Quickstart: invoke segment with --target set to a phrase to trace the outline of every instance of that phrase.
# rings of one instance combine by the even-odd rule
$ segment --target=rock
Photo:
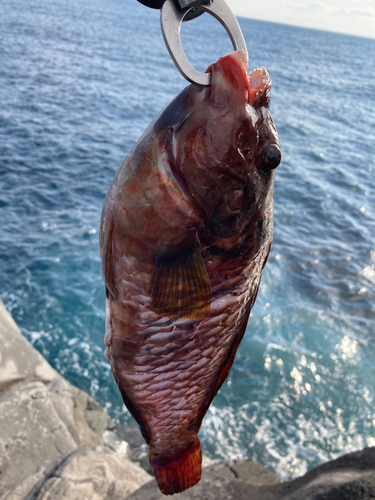
[[[39,381],[49,385],[53,403],[60,418],[67,427],[77,446],[95,447],[103,443],[99,434],[104,431],[110,423],[108,415],[89,395],[70,384],[54,370],[38,351],[31,346],[21,333],[10,314],[6,310],[3,304],[0,300],[0,397],[7,393],[31,382]]]
[[[89,406],[92,406],[92,401],[98,408],[87,408],[84,415],[86,420],[88,424],[95,433],[100,434],[105,430],[106,430],[109,424],[109,416],[93,399],[89,397],[88,402]]]
[[[75,404],[70,384],[63,379],[56,379],[51,382],[47,386],[51,394],[52,401],[57,412],[62,421],[65,423],[77,446],[81,445],[81,440],[77,430],[74,418],[74,410]]]
[[[47,383],[56,378],[62,378],[44,358],[25,338],[22,334],[11,316],[5,308],[5,306],[0,299],[0,397],[6,393],[30,382],[35,381],[40,381]]]
[[[83,446],[93,448],[103,443],[99,435],[96,431],[100,430],[101,433],[106,427],[107,423],[109,423],[109,418],[105,410],[98,405],[93,398],[83,391],[69,384],[71,389],[74,403],[73,415],[76,427],[80,440],[80,446]]]
[[[29,492],[37,483],[43,476],[42,472],[37,473],[30,476],[21,483],[14,488],[14,490],[8,492],[5,496],[1,497],[1,500],[24,500],[25,497]]]
[[[148,447],[146,444],[147,451],[147,455],[143,456],[141,459],[137,461],[139,464],[146,472],[152,476],[154,476],[154,472],[151,466],[149,460],[148,451]]]
[[[97,404],[93,398],[83,391],[75,387],[65,380],[61,378],[52,381],[48,386],[53,398],[53,402],[60,417],[67,426],[78,446],[84,446],[93,448],[104,443],[99,434],[104,431],[109,423],[109,417],[106,411]]]
[[[375,447],[346,455],[340,458],[322,465],[310,471],[303,476],[292,481],[283,483],[251,486],[243,481],[219,476],[207,469],[203,469],[201,481],[194,487],[180,494],[175,495],[172,499],[197,500],[375,500]],[[151,481],[126,498],[126,500],[161,500],[165,498],[158,488],[156,482]],[[237,470],[241,469],[240,464],[236,464]],[[245,464],[245,471],[249,464]]]
[[[204,467],[208,467],[214,465],[215,462],[207,456],[206,455],[202,455],[202,468]]]
[[[237,480],[230,480],[224,477],[217,476],[203,468],[202,477],[199,483],[192,488],[187,490],[182,493],[173,495],[173,500],[183,499],[186,500],[238,500],[242,499],[251,500],[255,500],[256,497],[251,496],[251,492],[247,484]],[[154,479],[136,491],[126,498],[126,500],[165,500],[165,496],[160,491]],[[271,500],[265,497],[258,500]]]
[[[76,448],[76,444],[66,425],[60,418],[53,404],[50,393],[44,384],[40,382],[35,382],[10,392],[0,399],[0,463],[2,463],[2,470],[0,488],[0,494],[7,492],[15,487],[63,453],[69,450]]]
[[[133,451],[134,451],[141,447],[146,443],[142,435],[138,426],[135,422],[131,422],[127,423],[122,422],[117,424],[114,431],[119,438],[128,442]]]
[[[282,483],[278,486],[282,488],[283,495],[282,500],[326,500],[373,500],[375,497],[375,447],[374,447],[351,453],[332,461],[326,463],[313,469],[301,477],[286,483]]]
[[[120,500],[149,481],[151,477],[141,468],[129,461],[121,458],[114,452],[102,446],[92,450],[85,448],[79,448],[59,459],[45,470],[44,476],[34,487],[25,498],[26,500]]]
[[[278,478],[264,466],[250,459],[246,460],[232,460],[209,465],[207,470],[223,477],[230,479],[238,479],[244,482],[255,485],[272,485],[280,482]]]
[[[130,459],[132,458],[132,452],[129,445],[126,441],[122,440],[113,432],[109,430],[105,430],[102,435],[103,444],[107,446],[117,453],[121,458]]]
[[[154,475],[154,473],[149,463],[148,454],[148,445],[146,444],[138,426],[135,422],[130,422],[128,423],[118,423],[115,428],[114,433],[121,439],[127,442],[130,446],[132,453],[132,460],[138,462],[141,467],[146,470],[149,474]]]

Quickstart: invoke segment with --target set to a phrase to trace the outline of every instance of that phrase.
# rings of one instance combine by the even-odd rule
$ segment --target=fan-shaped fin
[[[167,247],[161,247],[155,262],[152,274],[149,292],[152,298],[152,305],[154,310],[159,314],[167,316],[173,319],[184,317],[195,319],[200,319],[205,317],[209,314],[211,298],[211,288],[209,278],[201,255],[199,242],[197,241],[192,245],[186,249]]]

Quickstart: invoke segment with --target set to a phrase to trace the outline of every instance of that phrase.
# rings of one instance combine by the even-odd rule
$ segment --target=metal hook
[[[191,83],[202,85],[210,85],[211,81],[211,73],[200,73],[191,65],[186,56],[181,45],[180,32],[181,23],[192,8],[179,9],[177,3],[173,0],[166,0],[161,11],[161,27],[164,40],[171,57],[180,73]],[[201,4],[198,9],[209,13],[221,23],[227,32],[231,40],[235,50],[244,50],[248,59],[248,54],[245,41],[240,27],[234,15],[229,7],[224,0],[213,0],[211,4]]]

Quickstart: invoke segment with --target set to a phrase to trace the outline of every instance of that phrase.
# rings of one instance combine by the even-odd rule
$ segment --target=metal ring
[[[166,0],[161,11],[161,27],[164,40],[171,57],[177,68],[185,79],[192,83],[200,85],[210,85],[211,81],[211,74],[198,72],[189,62],[183,50],[180,37],[180,28],[183,20],[189,9],[183,10],[179,10],[177,4],[174,0]],[[229,7],[224,0],[213,0],[212,4],[208,5],[201,5],[199,8],[210,14],[218,20],[223,26],[227,32],[233,44],[234,50],[243,50],[248,58],[246,44],[240,27],[234,15]]]

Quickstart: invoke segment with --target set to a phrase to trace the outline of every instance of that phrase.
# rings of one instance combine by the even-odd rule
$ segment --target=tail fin
[[[164,495],[171,495],[182,492],[198,483],[201,477],[201,467],[202,459],[200,442],[197,436],[196,441],[190,447],[173,459],[161,457],[149,460],[154,472],[159,488]]]

